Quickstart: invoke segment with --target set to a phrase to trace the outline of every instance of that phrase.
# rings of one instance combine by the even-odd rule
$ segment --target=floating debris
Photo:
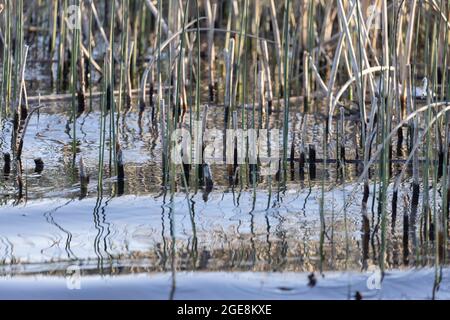
[[[36,158],[35,160],[34,158],[35,168],[35,173],[41,174],[44,169],[44,163],[42,159],[40,158]]]
[[[11,157],[9,153],[4,153],[3,157],[4,159],[3,175],[6,180],[9,176],[11,172]]]
[[[316,278],[314,273],[312,273],[308,275],[308,286],[312,288],[316,286],[317,282],[317,278]]]

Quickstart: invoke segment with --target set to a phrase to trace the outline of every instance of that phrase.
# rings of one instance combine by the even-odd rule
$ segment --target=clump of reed
[[[345,198],[344,213],[354,200],[355,194],[361,190],[363,233],[380,232],[381,250],[377,252],[380,269],[385,270],[386,250],[389,245],[388,222],[395,224],[399,196],[411,192],[411,206],[404,237],[407,245],[418,251],[414,228],[419,222],[421,239],[436,250],[436,264],[446,256],[450,193],[448,155],[450,79],[448,65],[450,1],[399,1],[373,0],[324,2],[300,0],[296,1],[176,0],[141,1],[133,0],[107,1],[74,0],[52,1],[28,1],[25,9],[22,1],[4,0],[2,4],[1,28],[2,58],[0,117],[14,123],[10,155],[17,160],[17,143],[20,139],[24,121],[31,116],[27,97],[25,75],[27,51],[37,51],[55,67],[52,93],[55,100],[69,92],[72,104],[69,117],[74,168],[80,155],[77,138],[77,119],[81,114],[93,111],[94,98],[100,96],[99,119],[98,193],[102,193],[104,176],[116,177],[118,183],[115,194],[123,194],[125,148],[121,149],[120,130],[128,112],[138,111],[140,123],[147,112],[151,114],[152,127],[160,138],[162,149],[162,188],[167,191],[213,189],[212,175],[208,163],[175,165],[170,157],[176,145],[170,138],[176,130],[186,128],[193,133],[202,121],[206,123],[206,103],[210,103],[209,112],[223,112],[221,129],[256,129],[259,137],[265,130],[277,126],[282,132],[278,172],[272,176],[262,177],[262,159],[250,164],[249,140],[224,136],[223,145],[234,145],[222,158],[230,160],[223,172],[232,187],[255,187],[260,182],[265,182],[271,195],[275,189],[279,197],[289,186],[289,177],[320,181],[323,195],[327,184],[326,174],[316,174],[316,168],[321,165],[326,173],[334,163],[343,182],[348,174],[351,162],[356,163],[357,178],[353,190]],[[322,115],[321,136],[306,130],[306,121]],[[44,30],[38,34],[47,50],[38,50],[39,44],[31,43],[36,25]],[[325,236],[327,207],[321,198],[321,227]],[[376,211],[380,222],[376,225],[367,227],[369,210]],[[72,6],[78,6],[78,28],[71,28]],[[203,144],[200,151],[191,149],[187,158],[205,150]],[[238,150],[244,150],[243,162],[238,159]],[[347,127],[353,127],[353,136],[347,136]],[[20,178],[20,166],[14,170]],[[278,181],[276,189],[271,178]],[[314,146],[311,141],[322,141]],[[296,124],[298,114],[302,120]]]

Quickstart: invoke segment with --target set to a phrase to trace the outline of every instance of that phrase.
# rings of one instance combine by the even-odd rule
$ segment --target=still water
[[[263,177],[255,184],[243,183],[229,184],[224,166],[215,165],[211,167],[214,184],[213,190],[185,190],[180,184],[174,194],[162,190],[161,143],[158,126],[154,127],[147,113],[140,123],[137,112],[129,112],[121,122],[120,133],[125,166],[124,190],[117,195],[117,179],[108,175],[108,154],[105,161],[106,174],[102,195],[97,192],[99,137],[99,114],[95,111],[81,116],[77,122],[77,161],[81,155],[90,178],[87,190],[81,191],[77,168],[72,165],[72,139],[69,118],[61,105],[51,105],[32,118],[26,133],[22,159],[24,168],[25,194],[21,202],[16,199],[15,179],[10,175],[1,178],[0,235],[0,298],[24,297],[29,298],[198,298],[353,299],[357,291],[365,298],[449,298],[450,292],[446,257],[437,262],[432,241],[424,241],[421,236],[419,219],[405,225],[405,216],[409,216],[411,187],[407,181],[400,189],[398,212],[394,217],[389,210],[386,248],[381,247],[380,217],[375,203],[364,210],[361,206],[362,186],[356,183],[360,168],[359,162],[346,164],[344,180],[333,163],[325,167],[319,161],[316,175],[301,174],[297,162],[290,173],[286,189],[279,190],[276,178]],[[294,140],[295,158],[299,157],[300,145],[314,145],[320,160],[323,147],[321,140],[324,120],[321,116],[303,116],[292,112],[290,132],[306,132],[301,141],[298,134],[289,136],[289,146]],[[347,132],[344,143],[348,160],[354,158],[355,124],[349,120],[344,127]],[[208,128],[223,127],[223,111],[217,106],[208,113]],[[2,151],[9,151],[10,129],[7,123],[3,123]],[[381,249],[385,251],[386,271],[383,280],[378,266]],[[38,157],[44,161],[44,170],[36,173],[34,161]],[[277,127],[281,116],[275,112],[268,126]],[[69,290],[75,269],[75,282],[80,282],[81,290]],[[332,159],[337,142],[332,141],[330,147]],[[374,200],[372,191],[369,204]]]

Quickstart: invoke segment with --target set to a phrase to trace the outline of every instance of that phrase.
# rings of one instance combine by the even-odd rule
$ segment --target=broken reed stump
[[[237,183],[235,178],[236,176],[236,172],[238,165],[237,140],[236,142],[234,135],[231,142],[232,144],[231,157],[230,155],[226,154],[225,158],[226,158],[228,178],[230,186],[231,185]],[[236,131],[237,127],[237,112],[233,110],[232,119],[231,117],[232,122],[231,125],[234,131]],[[229,151],[228,148],[228,143],[229,143],[226,139],[226,135],[224,135],[225,139],[225,147],[224,149],[226,153]],[[231,161],[230,160],[232,159],[232,163],[230,163]]]
[[[238,175],[235,173],[237,172],[239,168],[238,163],[238,154],[237,145],[237,141],[234,141],[234,148],[233,155],[234,153],[233,160],[233,164],[232,166],[230,165],[234,173],[232,178],[234,186],[235,185],[239,183],[238,179]]]
[[[117,176],[117,195],[119,196],[123,195],[124,191],[124,184],[125,174],[124,170],[123,153],[120,146],[119,142],[117,140],[116,145],[116,156]]]
[[[82,199],[86,196],[88,191],[89,177],[85,168],[84,162],[82,157],[80,155],[79,162],[79,170],[80,190],[80,199]]]
[[[25,97],[22,97],[22,101],[20,105],[20,121],[23,122],[27,118],[28,114],[27,102]]]
[[[278,163],[278,169],[275,175],[275,181],[279,182],[281,178],[281,170],[282,172],[281,164],[281,160],[279,160]]]
[[[210,105],[205,105],[203,110],[202,119],[201,129],[202,139],[201,145],[202,161],[202,165],[198,166],[199,178],[200,185],[204,186],[207,193],[211,192],[213,187],[213,181],[211,171],[209,165],[205,161],[205,151],[206,147],[204,135],[205,135],[209,106]]]
[[[444,168],[444,152],[441,147],[438,153],[438,179],[440,179],[442,177]]]
[[[311,288],[315,287],[317,283],[317,279],[314,273],[310,273],[308,276],[308,286]]]
[[[142,126],[142,121],[144,112],[146,108],[146,105],[144,99],[140,99],[139,106],[138,120],[138,124],[141,128]]]
[[[341,170],[346,161],[346,156],[345,147],[346,146],[342,145],[340,147],[340,156],[339,163],[341,167],[340,166]]]
[[[291,147],[290,152],[290,170],[291,180],[294,181],[295,179],[295,167],[294,163],[295,153],[295,132],[293,135]]]
[[[249,181],[252,185],[256,183],[258,179],[257,178],[257,164],[249,164]]]
[[[209,102],[214,102],[214,85],[210,84],[208,87],[209,91]]]
[[[218,89],[218,83],[216,82],[214,82],[214,84],[208,86],[209,92],[209,101],[213,103],[216,102],[217,93],[216,95],[216,93]]]
[[[389,176],[391,176],[392,178],[393,172],[393,167],[392,163],[393,155],[393,147],[391,142],[389,145],[388,160],[388,164],[389,162],[388,168]]]
[[[184,176],[187,186],[190,186],[190,177],[191,165],[189,163],[185,163],[184,160],[183,163],[182,162]],[[199,183],[201,184],[202,178],[200,173],[198,179],[199,179]],[[182,154],[182,159],[183,159],[183,155]]]
[[[109,84],[107,85],[106,96],[106,110],[110,112],[112,105],[113,107],[114,99],[112,95],[112,91],[111,84]]]
[[[397,131],[397,147],[396,149],[397,157],[403,157],[403,154],[402,149],[404,137],[403,134],[403,129],[401,126]]]
[[[411,226],[415,226],[418,211],[418,207],[420,191],[420,186],[418,183],[414,182],[412,186],[413,191],[412,195],[411,204],[410,214],[409,218],[405,218],[409,220],[408,224]],[[408,227],[408,230],[404,230],[404,238],[406,238],[406,242],[410,231]],[[408,256],[404,257],[404,260],[408,260]]]
[[[36,158],[35,160],[34,158],[35,168],[34,172],[40,174],[41,174],[44,169],[44,163],[42,159],[40,158]]]
[[[306,159],[304,149],[301,149],[300,153],[299,162],[299,176],[301,181],[305,180],[304,179],[304,175],[305,173],[304,169],[306,160],[305,161],[305,157]]]
[[[11,171],[11,155],[8,153],[4,153],[3,158],[4,156],[4,164],[3,171],[3,175],[5,179],[8,179]]]
[[[22,166],[22,162],[20,158],[19,157],[16,161],[17,173],[17,178],[18,194],[17,201],[20,202],[23,198],[23,185],[22,174],[23,170]]]
[[[316,153],[315,146],[311,144],[310,143],[308,150],[309,148],[309,154],[308,158],[309,166],[309,175],[311,180],[315,180],[316,176]]]
[[[367,204],[370,192],[369,187],[369,185],[367,181],[365,183],[364,181],[363,193],[362,206],[365,210],[367,208]]]
[[[409,235],[410,231],[409,224],[409,211],[407,208],[406,202],[404,207],[403,214],[403,235],[402,239],[403,249],[403,263],[406,265],[410,264],[409,263]]]
[[[267,106],[268,104],[267,110],[268,108],[268,114],[269,116],[272,115],[273,109],[273,104],[272,100],[268,100]]]
[[[149,98],[149,103],[151,110],[151,116],[152,124],[155,120],[155,107],[153,95],[154,93],[154,83],[152,82],[150,83]],[[131,104],[131,96],[129,96],[130,102],[130,106]],[[144,107],[145,109],[145,104]]]
[[[413,186],[413,191],[411,204],[412,208],[415,207],[417,208],[419,201],[420,189],[420,185],[416,183],[413,183],[412,188]]]
[[[392,199],[392,224],[391,229],[393,233],[395,230],[395,223],[397,215],[397,210],[398,194],[398,190],[396,189],[394,189]]]
[[[203,199],[205,203],[206,201],[207,203],[209,194],[212,192],[214,184],[210,168],[208,164],[206,163],[205,162],[202,166],[202,174],[204,178],[204,188]]]
[[[363,208],[362,217],[362,236],[361,234],[362,240],[362,249],[363,263],[363,267],[366,268],[367,266],[367,261],[369,258],[369,245],[371,236],[371,232],[370,223],[369,217],[365,208]]]
[[[208,164],[204,162],[203,167],[203,175],[205,190],[207,192],[211,192],[213,188],[214,185],[212,176],[210,168]]]
[[[79,59],[77,62],[77,67],[79,75],[78,74],[77,93],[78,106],[77,111],[77,117],[81,115],[86,109],[86,86],[85,65],[83,50],[82,52],[81,50]],[[80,43],[81,41],[81,36],[80,38]]]

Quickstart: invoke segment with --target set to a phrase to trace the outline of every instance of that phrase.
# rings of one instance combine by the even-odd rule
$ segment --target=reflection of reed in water
[[[1,144],[3,155],[2,203],[15,196],[17,200],[44,198],[53,192],[59,196],[73,196],[75,164],[73,160],[79,155],[80,200],[88,201],[89,191],[82,158],[96,176],[98,200],[93,212],[96,231],[94,246],[100,267],[110,257],[108,211],[102,196],[138,195],[170,190],[170,213],[162,212],[163,231],[162,266],[170,261],[173,272],[183,263],[183,268],[209,267],[218,256],[217,248],[209,248],[200,231],[197,194],[201,189],[204,202],[209,204],[220,191],[232,192],[241,229],[247,215],[251,222],[250,233],[222,232],[234,255],[227,262],[228,268],[241,267],[250,260],[253,267],[259,266],[258,254],[269,268],[285,268],[295,238],[289,231],[289,218],[280,214],[286,192],[308,185],[309,193],[298,213],[309,219],[309,204],[319,200],[320,229],[314,229],[319,239],[309,235],[303,239],[319,249],[304,250],[298,259],[309,259],[307,252],[320,257],[319,269],[339,268],[339,213],[351,214],[349,207],[358,215],[355,224],[359,230],[357,260],[366,268],[372,263],[380,263],[381,270],[398,263],[400,255],[403,264],[443,263],[447,249],[449,192],[448,149],[449,143],[448,68],[444,65],[449,51],[446,30],[438,27],[450,6],[447,0],[440,6],[417,6],[417,1],[400,3],[398,22],[391,19],[386,1],[377,3],[380,13],[380,28],[372,28],[372,18],[365,11],[371,1],[346,3],[286,1],[278,6],[272,1],[229,1],[223,8],[214,1],[205,1],[192,8],[186,1],[157,2],[97,1],[103,12],[97,12],[95,2],[81,3],[82,19],[81,29],[71,29],[65,22],[68,5],[54,2],[47,11],[30,0],[30,8],[23,7],[24,1],[3,1],[4,20],[0,107],[2,125]],[[170,157],[172,131],[181,128],[194,129],[188,120],[198,119],[202,104],[207,99],[217,102],[203,118],[220,129],[283,129],[283,145],[278,174],[262,177],[263,164],[237,163],[238,142],[233,141],[228,164],[219,166],[201,162],[193,171],[190,164],[174,166]],[[38,87],[39,91],[49,91],[44,100],[56,102],[56,109],[46,108],[45,118],[36,109],[44,108],[38,95],[28,98],[27,89],[35,90],[34,75],[27,67],[28,42],[33,52],[57,68],[49,88]],[[187,241],[180,239],[173,200],[178,193],[183,193],[188,204],[179,211],[189,211],[192,235]],[[266,203],[262,214],[253,206],[248,215],[244,214],[241,191],[248,188],[269,191],[254,197],[253,201]],[[327,204],[326,188],[338,188],[344,185],[353,188],[342,197],[343,206],[337,211]],[[49,129],[30,133],[24,142],[25,124],[33,115]],[[49,32],[36,34],[28,24],[49,21]],[[247,238],[251,249],[243,245],[241,254],[229,237]],[[45,162],[45,172],[39,161],[33,174],[26,168],[27,160],[40,159]],[[60,135],[61,123],[46,118],[51,113],[66,122],[66,134]],[[69,232],[65,226],[67,256],[72,257]],[[91,107],[88,113],[84,102],[88,82]],[[309,196],[314,186],[321,186],[320,199]],[[165,237],[164,219],[170,219],[170,240]],[[71,111],[59,102],[72,98]],[[401,34],[388,33],[393,22]],[[299,13],[301,23],[290,18],[291,13]],[[347,229],[345,228],[346,258],[349,250]],[[99,108],[92,104],[94,96],[100,97]],[[248,93],[253,95],[253,105],[249,108]],[[49,213],[48,222],[60,227]],[[289,161],[291,180],[285,178]],[[58,150],[37,155],[33,153],[44,150]],[[132,92],[138,93],[138,101],[133,100]],[[31,18],[24,20],[24,8]],[[265,232],[258,235],[262,223]],[[273,188],[273,177],[279,187]],[[300,183],[295,179],[298,170]]]
[[[74,253],[73,253],[71,248],[72,234],[70,231],[64,228],[59,224],[56,222],[53,215],[60,209],[63,208],[73,202],[73,200],[69,200],[64,204],[55,208],[48,212],[44,213],[44,218],[45,216],[47,222],[55,226],[66,235],[65,248],[66,253],[69,260],[76,260],[77,258]]]
[[[105,201],[102,206],[103,198],[98,197],[93,211],[94,225],[97,232],[93,243],[94,251],[97,257],[97,267],[103,274],[103,269],[105,265],[104,259],[111,260],[112,256],[108,251],[109,244],[108,243],[108,238],[111,233],[110,227],[110,223],[106,219],[106,209],[111,199]]]

